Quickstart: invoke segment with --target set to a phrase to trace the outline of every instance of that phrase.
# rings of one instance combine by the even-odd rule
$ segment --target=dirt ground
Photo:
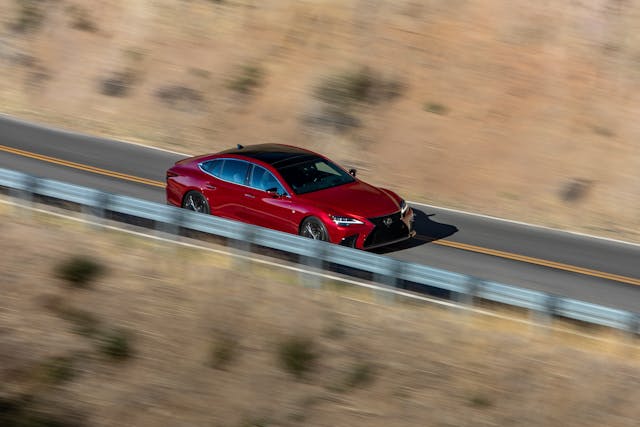
[[[251,263],[240,266],[228,256],[168,245],[116,231],[103,230],[44,214],[22,215],[0,203],[0,348],[0,425],[111,426],[300,426],[562,426],[599,427],[636,426],[640,415],[640,371],[638,345],[621,336],[596,332],[599,340],[474,314],[466,314],[428,305],[377,300],[367,292],[334,283],[317,290],[300,286],[300,275]],[[103,267],[103,273],[85,287],[74,287],[56,274],[59,264],[77,255],[85,255]],[[315,358],[307,363],[309,371],[299,378],[283,368],[277,354],[290,337],[303,337]],[[112,331],[123,331],[128,346],[126,356],[105,352],[104,342]]]
[[[640,123],[637,119],[640,108],[640,10],[634,1],[612,0],[557,2],[454,0],[183,0],[108,0],[97,3],[87,0],[0,0],[0,111],[57,126],[192,153],[216,151],[240,143],[283,142],[315,149],[359,170],[363,179],[395,189],[409,199],[631,241],[640,242]]]

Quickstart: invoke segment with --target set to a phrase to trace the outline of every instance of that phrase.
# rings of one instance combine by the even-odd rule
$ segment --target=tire
[[[308,217],[301,223],[300,228],[299,235],[305,237],[310,238],[316,240],[329,241],[329,236],[327,230],[322,221],[315,217]]]
[[[208,214],[210,213],[210,208],[206,198],[200,192],[196,191],[189,191],[184,195],[182,203],[182,208],[190,210],[201,213]]]

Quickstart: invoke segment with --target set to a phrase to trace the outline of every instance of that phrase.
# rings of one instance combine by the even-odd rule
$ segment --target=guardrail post
[[[252,246],[255,240],[255,237],[253,229],[245,224],[242,224],[242,233],[240,239],[236,239],[232,241],[232,245],[238,252],[247,253],[251,252]],[[247,263],[246,259],[242,257],[234,257],[236,265],[240,268],[244,267]]]
[[[546,294],[545,300],[543,304],[543,311],[536,312],[537,316],[536,323],[539,323],[546,327],[550,326],[557,311],[558,306],[561,300],[559,296],[552,294]]]
[[[402,271],[402,262],[397,260],[393,259],[390,266],[387,266],[387,273],[374,273],[373,280],[374,282],[389,288],[395,289],[397,288]],[[377,299],[386,302],[395,302],[396,298],[394,293],[382,291],[377,291],[376,293]]]
[[[24,182],[25,191],[24,189],[21,193],[22,194],[18,193],[18,198],[23,200],[29,209],[28,209],[20,214],[30,218],[32,215],[32,208],[34,208],[34,193],[36,192],[39,185],[38,178],[31,176],[26,176]]]
[[[473,276],[469,276],[466,281],[465,286],[466,288],[464,292],[457,292],[455,299],[457,303],[470,307],[474,307],[474,300],[477,293],[482,284],[481,280]]]
[[[312,241],[311,247],[313,247],[313,251],[312,255],[301,256],[300,259],[301,263],[311,268],[314,273],[322,273],[325,255],[325,246]],[[321,288],[323,286],[324,280],[322,276],[317,274],[309,274],[305,271],[301,271],[300,274],[301,283],[306,287],[317,289]]]
[[[627,330],[629,334],[632,338],[637,336],[640,335],[640,314],[634,313],[630,313]]]
[[[176,240],[180,236],[180,232],[181,228],[184,223],[184,213],[182,209],[178,209],[173,212],[171,216],[163,221],[155,220],[155,228],[156,232],[164,232],[169,234],[175,236]]]
[[[104,192],[100,192],[96,195],[95,204],[92,206],[88,206],[89,212],[87,213],[91,214],[92,208],[95,208],[95,215],[98,219],[97,223],[104,223],[106,217],[106,213],[108,209],[110,202],[110,195]]]

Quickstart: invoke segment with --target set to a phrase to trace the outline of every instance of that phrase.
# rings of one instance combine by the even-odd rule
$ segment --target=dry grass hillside
[[[248,263],[238,272],[236,261],[221,254],[166,245],[117,231],[102,230],[49,215],[19,213],[0,203],[0,340],[0,425],[73,427],[106,426],[213,426],[217,427],[332,426],[431,426],[438,427],[491,426],[636,427],[640,416],[640,371],[638,347],[627,338],[601,335],[606,341],[425,305],[378,301],[366,292],[336,285],[314,290],[300,286],[298,274]]]
[[[640,7],[635,0],[530,1],[460,0],[118,0],[0,0],[0,111],[73,129],[141,142],[188,153],[218,150],[239,143],[284,142],[316,149],[360,170],[362,178],[397,190],[411,199],[640,242],[640,123]]]

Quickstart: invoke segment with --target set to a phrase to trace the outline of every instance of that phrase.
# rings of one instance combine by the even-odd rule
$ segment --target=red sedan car
[[[214,154],[192,157],[179,161],[166,172],[166,197],[169,204],[203,213],[215,215],[316,239],[362,249],[370,249],[404,240],[413,236],[413,212],[403,199],[392,191],[370,185],[356,178],[354,170],[346,171],[325,157],[310,151],[286,145],[274,144],[263,144],[236,148]]]

